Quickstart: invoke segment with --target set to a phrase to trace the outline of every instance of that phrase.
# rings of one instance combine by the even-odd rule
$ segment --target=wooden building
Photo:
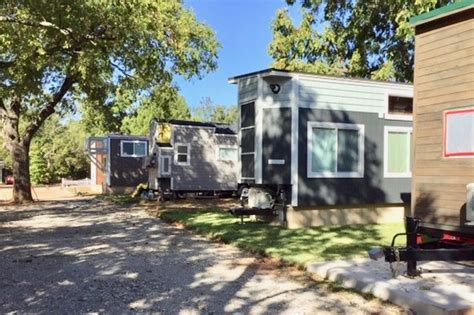
[[[474,0],[464,0],[413,18],[410,22],[415,26],[416,38],[415,51],[414,124],[413,128],[414,150],[414,162],[412,174],[412,215],[419,217],[424,221],[424,226],[444,231],[454,231],[473,235],[474,225],[468,221],[474,221],[474,214],[467,196],[467,185],[474,182]]]

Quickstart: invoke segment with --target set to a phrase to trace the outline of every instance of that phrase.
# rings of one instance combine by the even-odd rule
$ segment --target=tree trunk
[[[13,192],[13,198],[15,203],[25,203],[33,201],[31,190],[30,176],[29,163],[29,144],[19,143],[15,141],[11,142],[10,152],[12,156],[12,165],[14,181]]]

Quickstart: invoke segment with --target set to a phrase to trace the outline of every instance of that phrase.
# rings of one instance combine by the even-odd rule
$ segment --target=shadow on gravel
[[[228,312],[256,312],[260,313],[283,312],[288,309],[289,299],[281,297],[289,293],[296,296],[302,293],[315,294],[315,290],[275,286],[267,293],[258,292],[252,287],[261,281],[258,268],[251,264],[241,264],[235,267],[235,260],[241,259],[237,251],[230,253],[182,230],[168,226],[149,216],[141,215],[131,207],[118,206],[95,200],[38,204],[19,209],[13,207],[0,211],[0,313],[15,312],[51,313],[118,312],[154,311],[175,314],[185,311],[220,314]],[[327,300],[324,305],[329,309],[341,306],[338,301]]]

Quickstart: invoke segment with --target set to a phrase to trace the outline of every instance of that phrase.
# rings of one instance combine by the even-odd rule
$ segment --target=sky
[[[228,78],[234,76],[268,68],[272,61],[268,53],[268,47],[272,39],[271,24],[278,9],[286,7],[286,2],[282,0],[185,0],[185,6],[195,12],[198,20],[205,23],[214,29],[218,40],[222,46],[218,53],[218,69],[214,72],[207,74],[201,80],[194,78],[189,81],[180,78],[175,81],[190,107],[197,106],[203,98],[210,97],[214,103],[228,106],[237,104],[237,87],[228,83]],[[290,9],[291,16],[298,17],[298,8],[295,6]]]

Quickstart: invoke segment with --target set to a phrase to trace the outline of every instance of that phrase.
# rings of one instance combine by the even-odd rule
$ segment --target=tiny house
[[[178,120],[163,121],[152,120],[150,127],[150,154],[146,164],[148,171],[148,180],[149,188],[156,191],[163,197],[169,196],[180,197],[190,193],[211,195],[216,194],[231,193],[237,190],[237,169],[238,157],[237,136],[231,125]]]
[[[147,183],[148,177],[147,169],[145,167],[145,160],[148,154],[149,138],[144,136],[122,135],[108,135],[101,137],[89,137],[87,141],[87,149],[89,157],[91,161],[91,185],[99,188],[104,193],[123,193],[133,191],[138,184]]]
[[[438,229],[459,231],[474,235],[474,201],[472,207],[467,207],[467,185],[474,183],[474,10],[474,0],[464,0],[411,19],[416,31],[415,50],[415,75],[414,146],[413,194],[412,214]]]
[[[411,156],[413,85],[352,78],[344,78],[268,69],[230,78],[229,82],[238,86],[239,126],[239,184],[268,187],[274,191],[284,189],[287,200],[291,200],[286,215],[279,217],[283,224],[289,227],[296,227],[329,224],[346,224],[401,221],[408,206],[401,196],[410,193],[412,160]]]
[[[413,141],[414,147],[412,197],[411,211],[406,220],[406,248],[384,247],[385,260],[391,262],[407,261],[407,276],[416,276],[420,273],[417,267],[417,261],[474,261],[474,49],[474,0],[462,0],[415,17],[409,21],[415,26],[415,73],[414,77],[415,89]]]

